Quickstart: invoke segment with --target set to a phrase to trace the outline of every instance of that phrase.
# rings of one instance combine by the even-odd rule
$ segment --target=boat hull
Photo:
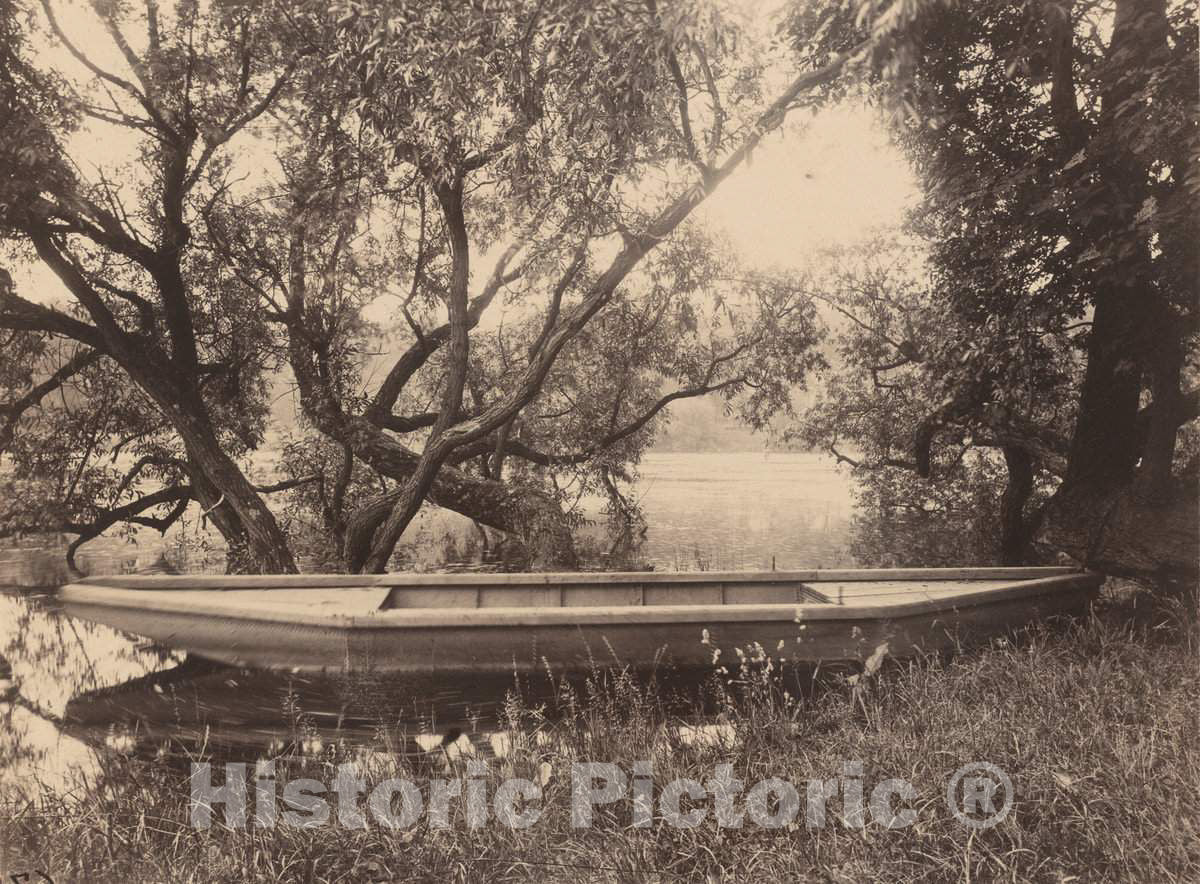
[[[80,583],[62,589],[67,612],[209,658],[237,665],[310,671],[385,671],[419,674],[587,669],[598,666],[711,666],[716,659],[728,665],[739,649],[761,647],[766,654],[793,662],[864,660],[886,644],[886,654],[897,657],[940,652],[1008,632],[1047,617],[1084,612],[1103,581],[1098,575],[1074,572],[973,586],[960,580],[952,593],[939,583],[922,598],[896,592],[857,597],[845,604],[810,601],[821,594],[792,588],[800,602],[695,604],[646,603],[643,579],[641,604],[567,605],[559,583],[559,606],[426,606],[398,605],[395,584],[379,590],[382,608],[348,614],[318,606],[239,602],[228,589],[170,594],[157,586],[150,590]],[[426,588],[446,604],[446,585]],[[538,574],[537,591],[551,584]],[[745,575],[760,586],[764,575]],[[410,594],[418,590],[405,583],[399,588]],[[335,603],[340,589],[329,589]],[[818,580],[804,587],[822,587]]]

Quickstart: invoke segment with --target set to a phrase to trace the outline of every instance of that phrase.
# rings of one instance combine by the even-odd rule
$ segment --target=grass
[[[188,825],[188,793],[180,775],[154,763],[109,758],[98,781],[86,784],[80,802],[44,793],[6,811],[0,823],[0,871],[43,870],[56,881],[186,882],[427,880],[724,881],[1191,881],[1200,879],[1200,641],[1193,610],[1147,604],[1126,598],[1069,628],[1042,627],[953,658],[886,664],[871,674],[795,673],[753,650],[710,686],[709,730],[698,740],[654,686],[624,673],[597,673],[583,684],[563,684],[552,709],[510,697],[508,752],[490,763],[488,795],[504,775],[544,782],[540,821],[516,830],[495,821],[471,829],[460,801],[451,802],[451,826],[431,829],[424,818],[409,830],[341,827],[195,830]],[[619,762],[627,774],[636,760],[653,759],[656,785],[687,776],[703,782],[724,762],[748,783],[775,776],[798,785],[803,802],[805,780],[838,777],[846,761],[861,761],[867,793],[884,778],[902,777],[916,788],[917,822],[902,829],[846,826],[839,797],[830,799],[827,825],[810,830],[801,814],[793,826],[721,828],[711,815],[697,828],[674,828],[657,815],[649,827],[633,828],[633,803],[625,799],[597,808],[592,828],[571,827],[569,764],[576,759]],[[1015,802],[1007,818],[993,829],[971,830],[953,818],[943,799],[947,778],[963,763],[982,760],[996,764],[1012,778]],[[400,775],[417,782],[464,775],[464,761],[447,760],[449,774],[423,760],[376,757],[369,765],[368,781]],[[298,761],[308,775],[329,781],[336,756]]]

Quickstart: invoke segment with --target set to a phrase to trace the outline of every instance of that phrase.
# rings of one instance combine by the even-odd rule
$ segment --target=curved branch
[[[963,416],[983,403],[985,394],[982,386],[975,385],[958,393],[951,399],[922,419],[913,433],[912,446],[916,472],[921,478],[929,478],[931,472],[932,452],[932,444],[937,432],[946,425]]]
[[[128,522],[150,527],[163,533],[181,516],[192,498],[192,488],[186,485],[177,485],[164,488],[118,507],[98,511],[90,521],[80,522],[65,518],[57,521],[9,526],[0,536],[6,536],[38,532],[57,532],[77,534],[76,540],[69,546],[67,556],[69,565],[74,571],[74,552],[84,543],[99,536],[107,529],[120,522]],[[164,517],[143,516],[146,511],[172,502],[176,506]]]
[[[497,402],[482,415],[447,430],[438,443],[448,451],[486,436],[510,419],[534,398],[563,348],[611,298],[619,285],[645,254],[670,235],[710,193],[743,164],[767,134],[779,126],[800,95],[835,78],[860,46],[849,52],[840,54],[823,67],[799,74],[758,118],[750,134],[725,162],[666,206],[640,235],[626,234],[624,246],[580,302],[546,338],[538,358],[531,361],[524,380],[514,392]],[[389,411],[407,379],[428,357],[430,352],[420,355],[416,367],[404,375],[398,361],[368,412],[376,417]],[[505,266],[503,258],[496,271]],[[424,350],[415,344],[414,350]]]
[[[387,422],[397,418],[389,415],[401,392],[415,373],[450,339],[450,324],[446,323],[422,336],[399,357],[380,386],[365,412],[366,417],[378,426],[387,426]],[[467,311],[467,326],[469,330],[477,326],[483,314],[504,284],[515,279],[515,275],[502,274],[490,283],[470,304]],[[411,432],[403,429],[397,432]]]
[[[307,53],[302,53],[293,59],[259,101],[239,115],[230,119],[222,128],[205,136],[205,146],[191,171],[184,180],[183,189],[188,192],[198,181],[215,151],[248,125],[265,113],[276,100],[294,72],[301,59]]]
[[[42,0],[42,6],[52,30],[57,38],[69,52],[74,57],[98,78],[115,86],[135,98],[151,118],[156,126],[165,134],[176,136],[177,134],[154,105],[149,96],[131,82],[99,67],[66,36],[58,22],[49,0]],[[101,15],[107,26],[109,22]]]
[[[532,360],[521,383],[513,392],[498,401],[477,418],[448,429],[436,443],[446,452],[486,436],[510,419],[535,398],[561,351],[611,299],[619,285],[648,252],[674,232],[699,204],[745,162],[766,135],[780,125],[798,98],[808,90],[832,81],[840,72],[852,53],[843,53],[821,68],[800,74],[758,118],[750,134],[726,161],[664,208],[640,235],[626,233],[624,246],[577,304],[547,338],[537,360]]]
[[[40,258],[58,277],[72,294],[87,311],[104,343],[103,349],[115,355],[125,349],[131,337],[120,325],[104,300],[88,281],[77,264],[63,252],[44,230],[32,232],[31,239]]]
[[[11,401],[0,403],[0,452],[5,451],[12,442],[17,424],[23,413],[40,402],[45,396],[62,386],[67,380],[98,361],[104,355],[96,350],[84,350],[77,353],[43,382],[36,385],[23,395]]]
[[[827,449],[835,458],[838,464],[845,464],[853,468],[859,468],[869,470],[881,469],[887,467],[917,471],[917,464],[913,461],[895,458],[882,458],[875,462],[867,463],[849,457],[838,450],[835,441],[826,445]]]
[[[259,493],[275,493],[293,489],[294,488],[322,481],[324,477],[320,474],[314,474],[308,476],[284,480],[272,484],[264,485],[257,485],[253,486],[254,490]]]
[[[108,348],[100,329],[60,311],[25,299],[16,294],[10,274],[0,267],[0,327],[16,330],[41,331],[64,336],[88,345],[95,350],[107,354]]]
[[[687,86],[678,58],[668,38],[664,43],[664,52],[668,68],[676,90],[676,103],[685,150],[689,160],[700,172],[706,181],[711,171],[700,155],[692,127]],[[658,20],[658,9],[655,0],[645,0],[651,16]]]
[[[506,440],[504,447],[505,452],[542,466],[574,465],[588,461],[607,448],[632,435],[642,428],[668,405],[677,400],[702,396],[743,383],[746,378],[738,377],[718,384],[698,386],[675,391],[662,397],[637,418],[607,434],[583,451],[566,454],[549,454],[532,448],[519,440]],[[452,461],[460,463],[490,451],[495,447],[496,442],[488,437],[456,449]]]
[[[67,565],[73,573],[79,573],[75,560],[75,553],[80,546],[97,537],[113,525],[123,521],[130,522],[152,528],[163,534],[181,517],[191,499],[191,489],[187,486],[171,486],[122,506],[101,512],[92,522],[84,524],[65,523],[59,530],[79,534],[66,550]],[[166,516],[159,518],[142,516],[145,511],[173,501],[175,505]]]
[[[437,422],[440,412],[426,412],[411,416],[404,416],[392,414],[385,415],[375,422],[384,429],[403,434],[431,427]]]

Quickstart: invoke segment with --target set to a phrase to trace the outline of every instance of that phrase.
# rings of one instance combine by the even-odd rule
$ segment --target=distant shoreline
[[[650,447],[645,454],[809,454],[822,455],[826,453],[807,449],[741,448],[696,448]]]

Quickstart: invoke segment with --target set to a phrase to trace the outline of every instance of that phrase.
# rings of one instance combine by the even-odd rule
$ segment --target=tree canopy
[[[11,487],[0,530],[65,529],[84,539],[115,525],[169,526],[193,500],[227,540],[233,570],[294,570],[293,540],[263,495],[287,493],[349,570],[382,571],[419,507],[431,501],[521,540],[536,564],[572,564],[571,513],[580,493],[607,494],[612,512],[633,516],[621,489],[673,401],[718,394],[752,427],[788,413],[791,393],[825,364],[819,340],[831,328],[838,358],[825,393],[791,434],[854,465],[877,507],[932,511],[957,497],[984,500],[999,521],[999,558],[1021,561],[1048,547],[1117,573],[1194,573],[1195,465],[1188,437],[1196,409],[1196,32],[1194,3],[795,3],[774,46],[733,6],[712,0],[435,2],[91,4],[68,18],[52,0],[1,0],[0,238],[15,274],[0,274],[0,329],[9,358],[0,370],[0,447]],[[922,181],[923,199],[904,233],[840,255],[803,277],[743,267],[731,249],[689,217],[797,107],[866,96],[894,111],[893,131]],[[271,402],[290,385],[301,417],[282,453],[283,479],[264,483],[247,466],[272,432]],[[68,299],[19,289],[53,277]]]
[[[739,272],[728,254],[685,219],[810,92],[838,76],[846,57],[823,59],[764,96],[763,65],[737,20],[712,3],[656,3],[344,4],[90,5],[106,40],[81,40],[48,0],[35,9],[8,5],[2,225],[17,260],[37,257],[73,298],[63,307],[22,295],[8,276],[0,293],[0,326],[71,361],[15,378],[7,413],[26,441],[54,431],[49,395],[66,387],[88,419],[108,408],[88,370],[127,380],[130,409],[88,446],[50,466],[11,456],[18,474],[62,475],[71,469],[106,477],[51,526],[74,530],[81,519],[172,519],[178,500],[195,499],[229,542],[234,569],[278,571],[296,567],[287,538],[244,468],[244,455],[262,445],[272,379],[289,372],[314,449],[309,471],[269,487],[312,496],[349,569],[383,570],[403,529],[426,499],[523,538],[542,562],[570,560],[560,477],[612,491],[670,401],[720,391],[758,423],[786,404],[787,392],[815,364],[813,310],[792,280]],[[379,310],[396,351],[384,366],[366,356],[379,340]],[[81,73],[65,75],[38,60],[49,46],[70,56]],[[100,467],[99,454],[124,453]]]

